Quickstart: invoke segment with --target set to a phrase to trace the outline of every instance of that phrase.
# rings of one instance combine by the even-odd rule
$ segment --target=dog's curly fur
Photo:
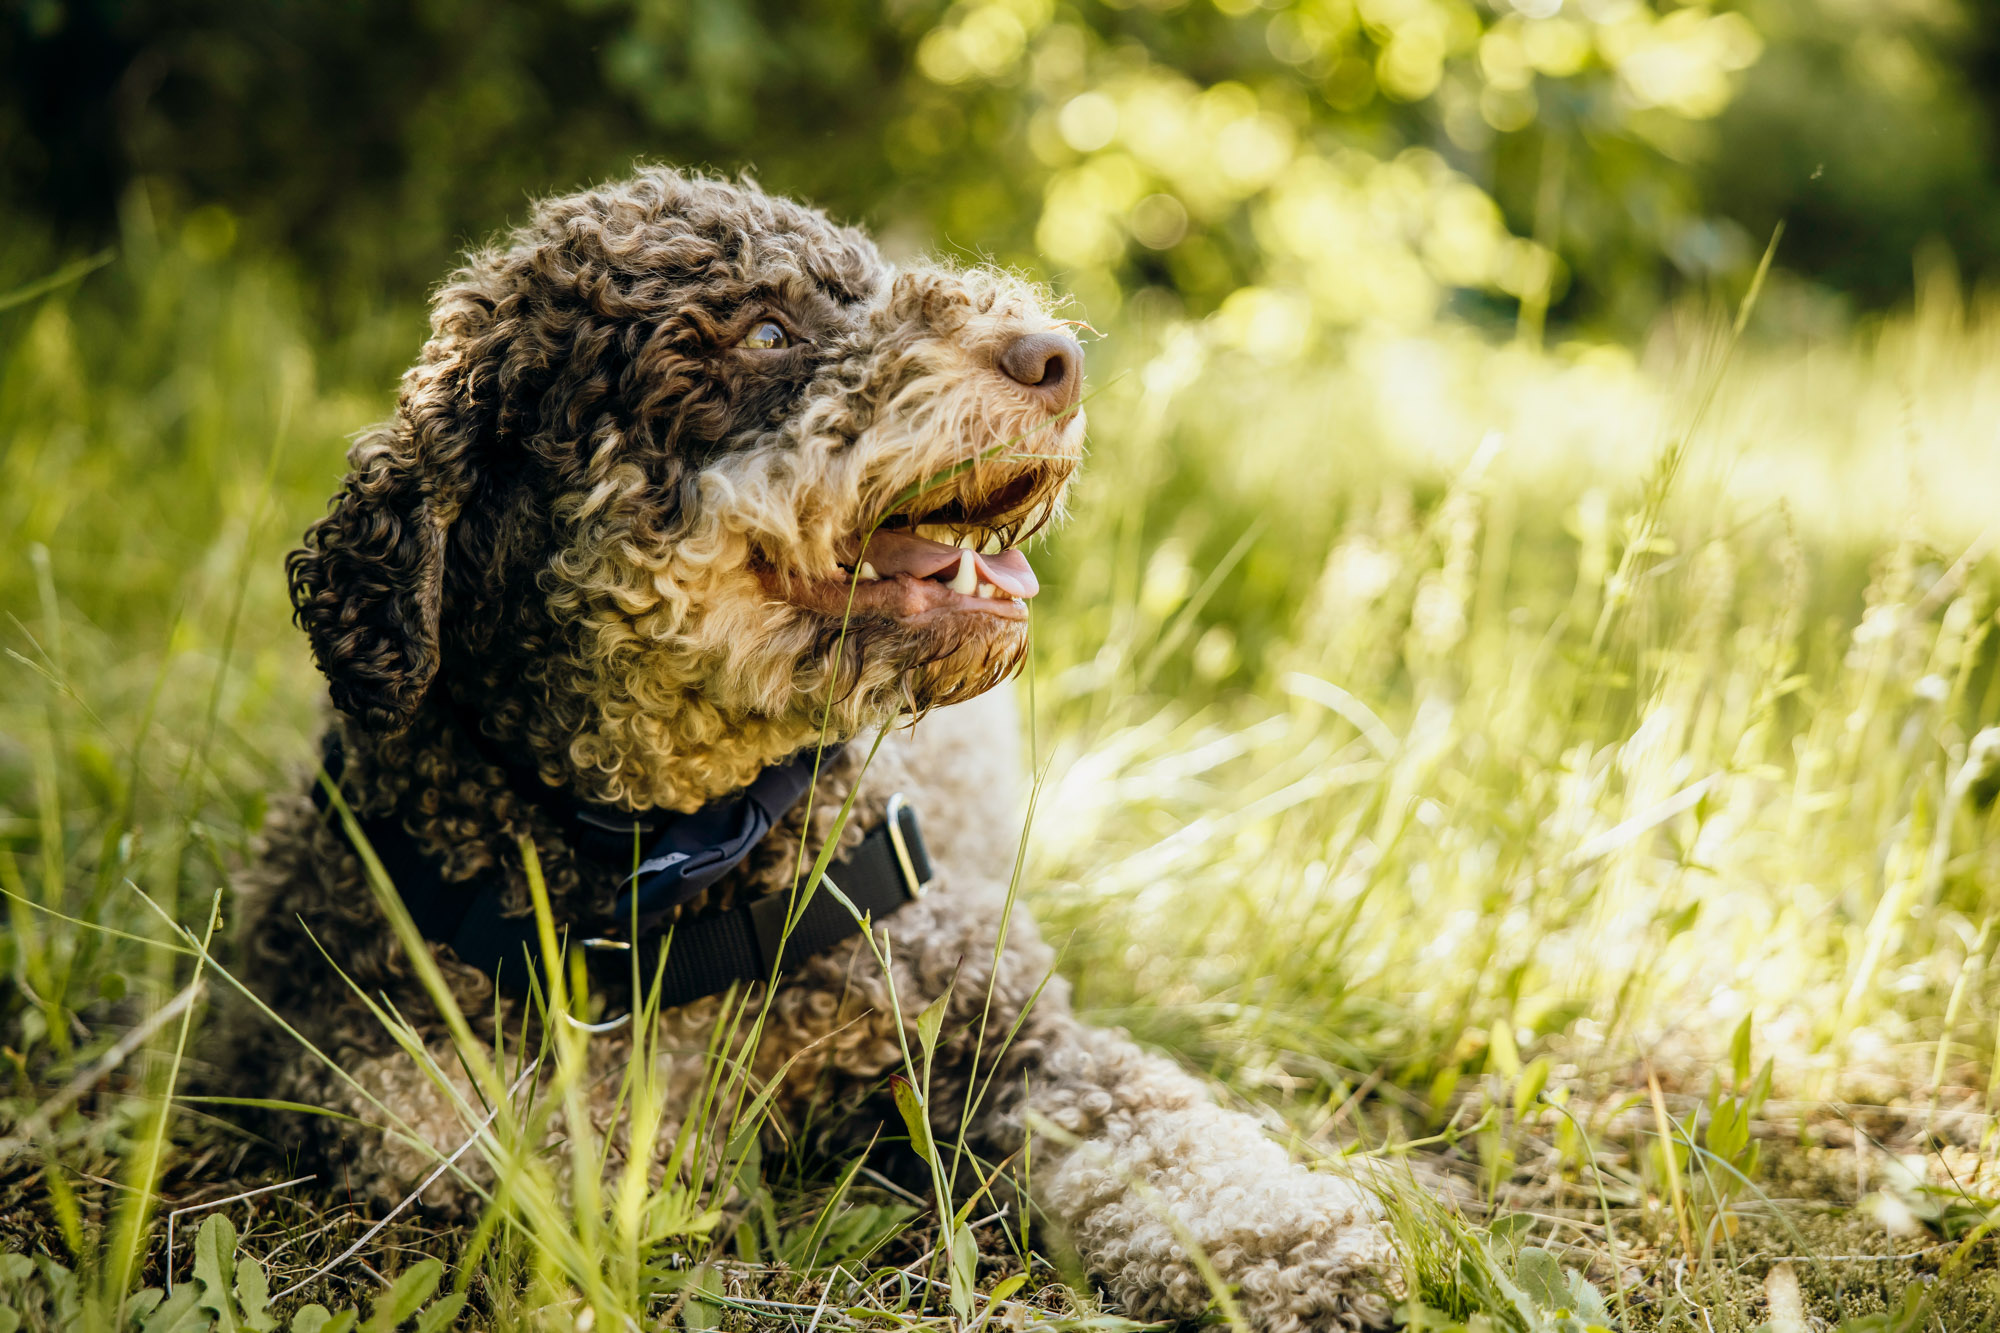
[[[1354,1325],[1380,1317],[1390,1253],[1373,1199],[1353,1182],[1292,1164],[1251,1118],[1216,1107],[1198,1081],[1119,1035],[1079,1024],[1033,924],[1006,909],[1020,779],[1009,691],[989,689],[1019,668],[1028,640],[1019,608],[943,608],[889,579],[848,604],[857,534],[926,485],[1027,529],[1053,512],[1081,455],[1083,422],[995,370],[1015,339],[1058,329],[1039,290],[991,269],[890,268],[863,234],[754,187],[648,168],[626,182],[540,204],[527,224],[471,258],[436,294],[432,337],[404,381],[394,418],[353,445],[345,487],[288,563],[293,600],[338,708],[343,796],[359,816],[398,821],[448,882],[501,876],[512,912],[529,909],[519,839],[534,839],[557,920],[604,916],[619,876],[570,850],[543,807],[492,761],[500,753],[573,797],[635,809],[694,810],[819,739],[858,739],[828,763],[808,816],[795,810],[731,876],[683,910],[698,914],[789,886],[803,840],[816,851],[858,782],[848,842],[881,820],[887,793],[906,791],[922,811],[942,876],[937,889],[877,926],[893,943],[896,994],[857,940],[782,978],[753,1067],[782,1081],[775,1112],[794,1121],[815,1097],[880,1120],[885,1075],[901,1064],[896,1027],[950,989],[931,1110],[955,1133],[988,987],[994,1033],[1022,1022],[972,1126],[986,1151],[1012,1153],[1037,1123],[1057,1127],[1033,1148],[1035,1198],[1117,1302],[1138,1318],[1197,1316],[1213,1298],[1184,1245],[1197,1241],[1256,1325],[1273,1330]],[[355,993],[384,994],[442,1055],[451,1038],[377,907],[354,849],[303,790],[275,806],[243,889],[238,955],[246,982],[297,1034],[246,1018],[231,1030],[240,1091],[380,1120],[374,1105],[297,1041],[302,1036],[436,1149],[457,1148],[467,1126]],[[384,1201],[406,1194],[437,1160],[418,1146],[321,1117],[306,1130],[342,1179]],[[481,1041],[520,1010],[442,945],[435,958]],[[661,1050],[702,1052],[722,1002],[710,998],[664,1014]],[[744,332],[771,320],[792,336],[789,347],[745,347]],[[445,1181],[425,1202],[464,1207]],[[896,727],[868,764],[870,736]],[[607,1062],[628,1045],[599,1038]]]

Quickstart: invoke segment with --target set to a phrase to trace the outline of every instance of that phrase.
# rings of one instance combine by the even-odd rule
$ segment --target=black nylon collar
[[[665,1006],[677,1005],[772,975],[859,933],[852,914],[825,891],[799,906],[780,893],[674,925],[671,914],[740,864],[809,790],[816,764],[813,750],[763,771],[749,786],[690,813],[621,811],[575,800],[543,783],[538,774],[498,757],[473,720],[460,715],[465,729],[485,758],[507,773],[510,787],[556,819],[573,851],[629,873],[611,921],[562,923],[580,931],[594,977],[610,989],[627,989],[635,973],[644,985],[658,975]],[[505,990],[520,994],[542,963],[539,933],[532,914],[506,915],[502,875],[448,884],[397,818],[370,818],[357,821],[422,934],[492,976]],[[860,846],[834,863],[826,876],[863,912],[882,917],[922,894],[933,874],[916,813],[897,796],[885,822],[869,832]],[[325,773],[337,783],[345,767],[339,732],[330,730],[323,741]],[[317,781],[311,797],[323,813],[331,803]],[[821,772],[838,746],[820,753]]]
[[[636,913],[638,935],[651,934],[683,906],[735,869],[807,793],[817,772],[823,772],[844,748],[840,743],[802,750],[787,761],[766,768],[744,788],[717,798],[692,813],[659,810],[634,812],[579,799],[544,782],[538,769],[505,753],[483,732],[478,714],[441,686],[439,691],[463,733],[485,761],[502,770],[512,790],[542,807],[561,827],[573,850],[628,875],[606,933],[631,934]]]

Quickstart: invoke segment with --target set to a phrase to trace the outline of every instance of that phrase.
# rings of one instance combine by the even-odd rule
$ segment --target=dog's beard
[[[910,626],[877,617],[822,628],[815,643],[791,662],[790,702],[775,712],[786,717],[786,729],[814,740],[844,741],[898,719],[972,699],[1015,675],[1025,665],[1030,641],[1025,622],[959,617],[940,624]]]
[[[1025,622],[983,621],[951,632],[923,630],[895,632],[881,651],[890,663],[900,663],[898,712],[918,713],[972,699],[1016,674],[1025,663],[1029,643]]]
[[[550,750],[565,752],[571,770],[594,798],[641,807],[689,809],[750,782],[762,768],[817,745],[843,743],[897,720],[974,698],[1017,673],[1026,661],[1029,639],[1025,620],[955,616],[930,624],[908,625],[872,616],[840,624],[791,608],[747,631],[760,617],[740,600],[741,616],[696,616],[673,644],[659,642],[606,656],[566,679],[568,701],[553,699],[541,718]]]

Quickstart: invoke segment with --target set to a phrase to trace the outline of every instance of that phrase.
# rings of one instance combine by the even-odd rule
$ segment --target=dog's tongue
[[[859,559],[867,561],[884,579],[903,573],[918,578],[930,578],[943,574],[947,579],[956,572],[963,556],[970,554],[978,571],[978,578],[1011,596],[1026,599],[1036,595],[1040,585],[1028,560],[1020,549],[1010,549],[994,555],[966,552],[961,548],[927,539],[903,530],[878,530],[871,535]]]

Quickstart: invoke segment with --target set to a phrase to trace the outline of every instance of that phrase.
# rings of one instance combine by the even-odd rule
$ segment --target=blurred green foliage
[[[1099,323],[1133,299],[1225,318],[1246,342],[1274,347],[1370,320],[1408,328],[1448,309],[1538,333],[1546,315],[1596,333],[1638,333],[1679,285],[1740,284],[1779,219],[1793,223],[1786,258],[1833,289],[1878,302],[1906,291],[1912,250],[1935,237],[1975,267],[2000,254],[1983,26],[1950,0],[897,0],[875,6],[812,0],[11,0],[0,31],[0,213],[75,248],[116,234],[120,211],[200,218],[212,247],[248,237],[298,254],[337,323],[410,302],[459,248],[519,214],[527,196],[622,171],[636,156],[757,173],[764,182],[872,224],[904,252],[939,245],[1028,267],[1069,287]]]

